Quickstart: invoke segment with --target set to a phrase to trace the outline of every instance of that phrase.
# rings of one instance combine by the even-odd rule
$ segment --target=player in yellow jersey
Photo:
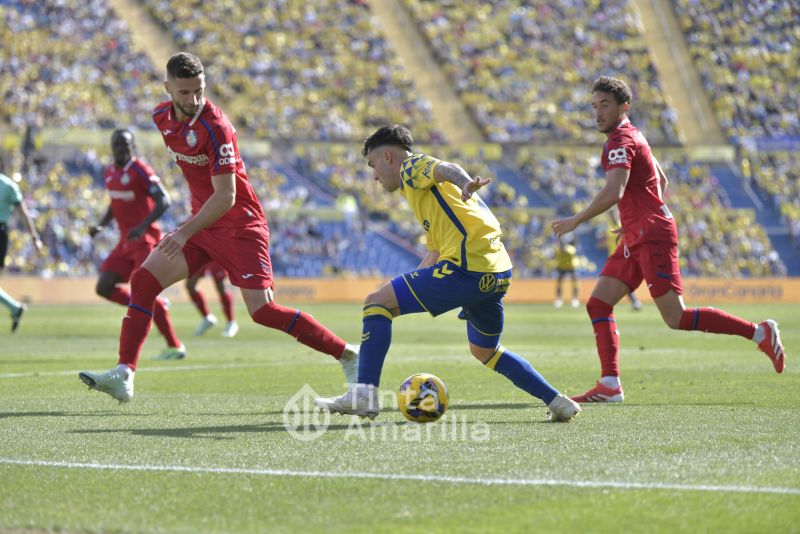
[[[568,421],[580,411],[578,405],[552,387],[525,359],[500,345],[504,317],[502,301],[511,281],[512,264],[501,240],[502,232],[496,218],[475,192],[491,182],[477,176],[472,178],[458,165],[413,152],[413,139],[408,129],[399,125],[382,127],[364,141],[362,153],[374,171],[374,178],[389,192],[399,191],[411,207],[417,219],[426,232],[428,251],[416,270],[402,274],[366,297],[363,313],[363,329],[357,383],[351,385],[346,393],[338,397],[317,400],[318,405],[331,411],[374,418],[379,412],[377,389],[384,361],[390,346],[393,318],[403,314],[427,312],[435,316],[456,308],[462,308],[467,322],[467,336],[471,353],[486,366],[510,379],[517,387],[542,400],[548,407],[551,421]]]
[[[562,294],[563,278],[570,275],[572,283],[572,293],[571,306],[576,309],[580,304],[578,299],[579,287],[576,271],[578,261],[576,247],[560,237],[555,254],[557,274],[558,273],[556,284],[556,299],[554,303],[555,307],[559,308],[563,305]]]

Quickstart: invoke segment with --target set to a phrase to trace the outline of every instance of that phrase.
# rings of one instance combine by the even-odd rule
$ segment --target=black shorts
[[[4,268],[5,264],[5,258],[7,253],[8,247],[8,228],[6,223],[0,223],[0,269]]]

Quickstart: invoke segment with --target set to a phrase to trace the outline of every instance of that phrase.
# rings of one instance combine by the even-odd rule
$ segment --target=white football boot
[[[216,317],[212,314],[207,314],[203,319],[196,329],[194,333],[195,336],[200,336],[206,333],[210,329],[216,325],[218,321]]]
[[[358,381],[359,354],[360,346],[356,345],[346,344],[344,351],[339,360],[343,370],[347,384],[356,384]]]
[[[377,387],[369,384],[351,384],[346,393],[338,397],[332,398],[318,398],[314,400],[318,407],[326,409],[331,412],[349,415],[356,415],[362,417],[367,417],[373,420],[379,413],[379,400]]]
[[[580,406],[574,401],[568,397],[562,394],[558,394],[551,402],[548,406],[548,420],[555,422],[567,422],[577,415],[581,410]]]
[[[167,347],[158,354],[151,359],[158,360],[180,360],[185,358],[187,350],[185,344],[181,343],[178,347]]]
[[[85,371],[79,373],[80,380],[90,388],[107,394],[122,403],[130,401],[134,394],[134,376],[135,372],[126,365],[122,364],[103,373],[96,373]]]
[[[239,332],[239,327],[238,323],[234,320],[229,321],[221,334],[222,337],[231,338],[235,336]]]

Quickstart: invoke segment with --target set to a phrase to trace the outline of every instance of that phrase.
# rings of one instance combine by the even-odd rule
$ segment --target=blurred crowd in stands
[[[800,132],[800,100],[797,96],[797,88],[800,83],[800,32],[798,22],[798,5],[796,0],[673,0],[673,4],[705,88],[713,97],[711,101],[725,134],[730,138],[798,136]]]
[[[562,140],[595,144],[602,137],[593,126],[587,95],[599,72],[627,79],[634,94],[632,118],[652,143],[679,143],[676,112],[668,103],[652,58],[642,39],[642,25],[637,10],[631,8],[629,0],[569,0],[554,2],[456,0],[437,2],[422,0],[403,0],[428,40],[436,58],[479,123],[490,141],[523,143]]]
[[[797,152],[778,151],[774,152],[752,152],[742,158],[742,170],[745,178],[752,180],[758,188],[767,193],[772,203],[780,212],[781,220],[788,228],[794,245],[800,249],[800,156]]]
[[[272,234],[271,245],[276,272],[282,275],[303,276],[394,273],[399,265],[411,269],[424,249],[424,233],[407,205],[398,194],[388,195],[375,180],[360,154],[350,145],[297,145],[288,162],[277,162],[269,158],[245,158],[251,182],[266,208]],[[91,242],[86,228],[100,217],[109,203],[100,178],[109,155],[85,149],[30,166],[20,184],[38,223],[48,254],[38,257],[21,232],[12,232],[9,272],[41,273],[45,276],[91,274],[116,241],[116,232],[107,232]],[[679,225],[681,264],[685,275],[737,277],[785,274],[785,268],[752,211],[730,209],[730,203],[707,165],[666,158],[661,161],[671,181],[666,197]],[[556,242],[548,225],[554,216],[572,213],[581,208],[603,186],[596,156],[567,151],[556,154],[520,152],[518,159],[530,189],[548,195],[558,209],[529,209],[525,192],[497,180],[479,194],[500,219],[518,276],[546,276],[553,272]],[[164,150],[146,151],[141,156],[155,167],[175,202],[162,219],[162,228],[171,229],[188,217],[189,201],[185,184]],[[475,159],[453,147],[442,148],[441,158],[460,163],[471,174],[494,178],[493,161]],[[600,216],[594,222],[597,249],[608,250],[613,220]],[[598,265],[581,252],[579,270],[592,273]],[[786,217],[797,214],[797,193],[787,201]]]
[[[508,144],[451,148],[435,126],[428,102],[417,93],[413,82],[427,73],[410,72],[402,65],[365,1],[286,0],[194,1],[143,0],[148,13],[167,30],[177,46],[198,53],[206,64],[211,98],[217,98],[245,139],[274,139],[283,144],[269,155],[245,158],[251,182],[269,214],[273,259],[278,275],[302,276],[392,273],[412,268],[424,247],[424,235],[404,200],[381,190],[359,152],[359,141],[384,122],[409,124],[422,150],[462,165],[470,174],[496,178],[480,195],[501,220],[518,276],[545,276],[553,273],[555,241],[547,224],[554,216],[574,213],[604,185],[597,149],[604,140],[594,127],[585,96],[599,73],[621,76],[632,85],[635,103],[630,116],[654,145],[679,144],[675,116],[644,40],[638,13],[627,0],[551,2],[455,0],[402,0],[433,54],[489,140]],[[131,31],[104,0],[0,0],[0,127],[21,139],[20,147],[0,143],[0,152],[20,149],[21,158],[5,156],[5,174],[16,174],[41,230],[48,253],[38,257],[20,232],[12,232],[8,272],[38,273],[47,276],[92,274],[117,240],[115,231],[89,240],[87,226],[98,220],[109,203],[100,178],[109,158],[108,149],[36,147],[37,131],[46,128],[97,130],[125,126],[152,131],[150,111],[164,95],[161,70],[132,45]],[[798,36],[792,2],[672,1],[725,133],[732,138],[798,136]],[[680,226],[682,266],[686,275],[731,276],[783,274],[786,269],[751,212],[733,209],[709,167],[680,157],[661,160],[671,180],[667,198]],[[741,161],[743,176],[768,194],[800,247],[800,156],[795,152],[760,153],[744,147]],[[163,179],[175,203],[161,222],[169,230],[187,217],[189,201],[183,180],[162,148],[141,153]],[[593,272],[601,258],[579,247],[580,271]],[[598,248],[606,249],[611,221],[603,218],[595,222]],[[541,148],[541,142],[557,142],[572,148]]]
[[[114,15],[107,0],[66,0],[60,1],[0,0],[0,94],[3,102],[0,108],[0,124],[7,123],[18,129],[61,128],[109,128],[131,125],[149,128],[151,111],[156,103],[164,97],[161,77],[145,55],[132,49],[128,25]]]
[[[190,2],[170,0],[144,0],[151,15],[169,31],[178,46],[196,52],[206,64],[209,86],[225,105],[224,109],[234,123],[260,137],[323,140],[359,140],[367,136],[379,125],[398,122],[415,124],[418,138],[434,142],[443,140],[430,118],[430,104],[417,93],[413,83],[414,73],[407,72],[382,33],[365,1],[285,0]],[[231,39],[230,32],[236,32],[237,38]]]

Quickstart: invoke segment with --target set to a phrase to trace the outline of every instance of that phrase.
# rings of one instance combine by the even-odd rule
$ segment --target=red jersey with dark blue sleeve
[[[193,118],[181,121],[177,120],[171,101],[163,102],[156,107],[153,113],[153,120],[161,133],[170,156],[181,169],[188,183],[191,195],[192,213],[196,213],[214,192],[211,176],[231,173],[235,174],[236,197],[234,206],[208,227],[241,227],[257,224],[266,224],[266,218],[246,174],[245,168],[239,153],[235,129],[221,110],[207,99]]]
[[[667,241],[677,244],[677,228],[671,213],[663,201],[659,178],[648,142],[640,131],[626,118],[610,133],[604,146],[601,163],[606,172],[618,168],[629,169],[630,175],[624,193],[618,204],[623,232],[623,240],[626,245],[631,246],[648,241]]]
[[[124,241],[128,231],[141,223],[153,210],[155,202],[151,196],[154,188],[158,188],[160,180],[149,165],[140,159],[133,158],[123,168],[112,164],[107,167],[104,174],[104,181],[110,197],[112,214],[120,230],[120,242]],[[154,221],[147,229],[145,236],[154,239],[157,243],[161,236],[159,227]]]

